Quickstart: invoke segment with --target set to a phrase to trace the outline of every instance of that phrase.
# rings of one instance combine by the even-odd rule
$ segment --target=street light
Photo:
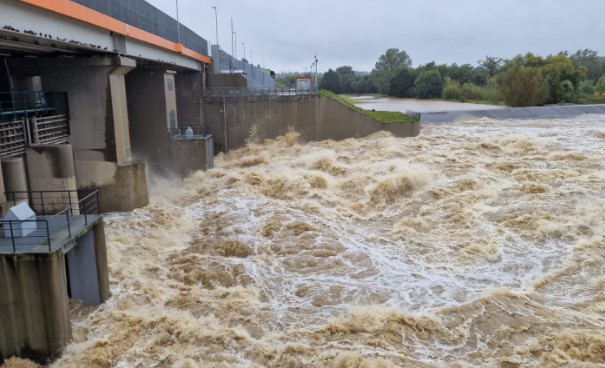
[[[250,50],[250,65],[254,65],[252,63],[252,56],[253,52],[254,51]]]
[[[233,31],[234,39],[235,39],[234,42],[235,48],[233,57],[236,59],[237,59],[237,36],[235,31]]]
[[[315,89],[316,95],[318,92],[318,76],[317,67],[318,61],[316,53],[314,57],[315,71]]]
[[[245,44],[246,43],[242,42],[243,50],[243,59],[245,59],[246,55]]]
[[[179,44],[181,43],[180,30],[179,13],[179,11],[178,0],[176,0],[176,8],[177,32],[177,39]]]
[[[218,25],[217,10],[216,6],[211,7],[214,9],[215,14],[215,18],[216,36],[216,43],[220,51],[219,41],[218,36]]]

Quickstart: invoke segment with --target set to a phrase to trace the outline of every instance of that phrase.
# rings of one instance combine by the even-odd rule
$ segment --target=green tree
[[[585,80],[581,82],[578,89],[578,92],[581,97],[588,97],[593,95],[595,90],[592,80]]]
[[[379,71],[388,71],[393,72],[405,67],[410,67],[412,63],[411,59],[407,53],[396,48],[390,48],[384,54],[380,56],[378,61],[375,65],[374,70]]]
[[[338,74],[333,70],[329,69],[323,76],[319,84],[319,88],[322,89],[328,90],[335,93],[340,93],[341,91],[340,79]]]
[[[605,58],[598,56],[597,52],[589,49],[578,50],[578,51],[570,56],[571,61],[576,69],[582,66],[586,68],[586,79],[596,80],[605,73]]]
[[[374,93],[378,92],[376,87],[372,81],[369,75],[365,75],[357,78],[356,79],[352,84],[352,86],[353,92],[358,93]]]
[[[415,71],[411,67],[406,67],[399,70],[393,77],[389,82],[390,86],[390,94],[399,97],[415,97],[414,89],[415,85],[416,75]]]
[[[412,62],[411,59],[407,53],[396,48],[390,48],[384,54],[379,57],[371,74],[371,77],[377,88],[379,93],[388,94],[390,93],[390,82],[397,72],[403,68],[410,67]]]
[[[423,72],[418,76],[415,83],[416,95],[419,98],[436,98],[442,95],[443,84],[442,80],[441,75],[438,69],[432,69]]]
[[[519,55],[509,62],[500,73],[496,75],[496,80],[502,96],[506,104],[513,107],[542,105],[549,99],[549,89],[543,74],[542,61],[531,54],[528,54],[524,57]]]
[[[489,77],[492,77],[498,73],[501,69],[505,62],[503,59],[495,57],[486,56],[485,59],[477,61],[477,64],[484,68],[488,71]]]
[[[595,87],[595,91],[599,94],[599,96],[605,93],[605,75],[602,75],[598,80]]]
[[[577,90],[580,82],[583,78],[583,72],[585,68],[576,70],[570,58],[562,52],[558,54],[549,56],[544,60],[543,73],[546,82],[549,88],[549,98],[546,102],[550,103],[571,102],[575,99],[575,90]]]
[[[334,71],[338,74],[340,82],[340,88],[342,93],[349,93],[353,92],[352,85],[356,78],[355,72],[353,70],[351,66],[341,66]]]

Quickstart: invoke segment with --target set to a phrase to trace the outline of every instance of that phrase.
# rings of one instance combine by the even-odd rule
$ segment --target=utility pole
[[[230,68],[232,73],[233,71],[233,67],[234,49],[234,37],[233,24],[233,20],[231,17],[231,43],[232,49],[230,61],[231,68]]]
[[[216,6],[211,7],[214,9],[215,15],[215,19],[216,37],[216,43],[220,51],[219,41],[218,36],[218,25],[217,10]]]
[[[181,43],[180,28],[179,15],[179,11],[178,0],[176,0],[176,11],[177,29],[177,39],[179,44]]]
[[[317,67],[318,61],[316,53],[315,54],[314,58],[315,68],[315,89],[316,95],[318,92],[318,74]]]

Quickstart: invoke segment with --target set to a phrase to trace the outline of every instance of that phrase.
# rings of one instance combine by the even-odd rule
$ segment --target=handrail
[[[313,95],[318,95],[317,91],[313,89],[293,88],[258,88],[236,87],[211,87],[206,89],[205,94],[206,97],[237,97],[260,96],[290,96]]]
[[[28,198],[29,202],[37,217],[33,219],[23,220],[0,220],[4,238],[10,238],[13,251],[16,254],[19,246],[46,245],[50,253],[52,249],[52,236],[59,231],[67,229],[69,239],[73,238],[73,226],[75,219],[83,217],[85,225],[89,225],[89,215],[100,215],[100,211],[98,190],[72,191],[20,191],[6,192],[6,198],[14,203],[17,199]],[[24,230],[32,232],[19,237],[15,236],[19,231],[23,235]],[[28,225],[32,223],[36,226]]]

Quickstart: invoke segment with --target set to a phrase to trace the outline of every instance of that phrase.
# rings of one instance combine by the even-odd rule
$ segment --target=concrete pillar
[[[72,191],[72,193],[68,193],[49,196],[44,204],[44,209],[46,213],[50,213],[61,210],[69,205],[73,205],[77,207],[78,198],[73,191],[77,191],[74,160],[72,148],[71,144],[55,145],[37,145],[28,147],[26,153],[27,165],[31,191]],[[40,213],[42,209],[39,201],[33,200],[32,207],[34,210]]]
[[[131,161],[132,159],[129,129],[128,110],[126,96],[125,75],[133,69],[133,66],[121,66],[115,69],[109,76],[109,81],[111,97],[113,118],[115,139],[116,149],[117,163],[120,164]]]
[[[171,131],[179,127],[178,121],[177,108],[176,96],[175,87],[175,72],[170,71],[166,71],[163,77],[164,81],[164,96],[166,107],[166,120],[168,124],[167,128],[171,129]]]
[[[28,185],[25,166],[25,160],[21,157],[15,157],[13,158],[6,158],[1,161],[2,169],[2,173],[4,181],[5,192],[28,192]],[[22,201],[27,201],[28,197],[26,193],[10,195],[7,199],[10,203],[8,204],[11,206]]]
[[[70,314],[67,290],[67,284],[65,268],[65,259],[62,252],[56,252],[52,254],[38,254],[0,255],[0,319],[0,360],[15,356],[26,358],[42,363],[57,356],[65,345],[69,343],[71,336]]]
[[[90,305],[99,305],[107,300],[110,296],[108,273],[107,254],[104,231],[104,227],[102,218],[91,228],[93,229],[77,240],[76,246],[69,250],[66,254],[69,284],[69,294],[72,299],[78,300]]]

